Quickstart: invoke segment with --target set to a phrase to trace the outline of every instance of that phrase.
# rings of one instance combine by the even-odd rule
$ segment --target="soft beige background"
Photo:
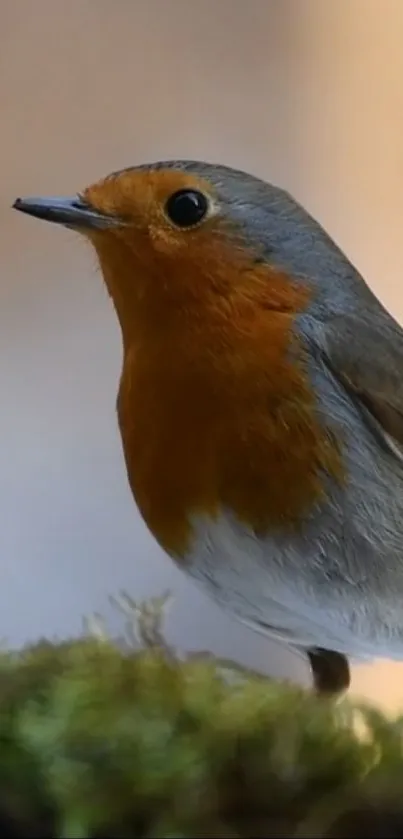
[[[399,0],[62,0],[0,0],[0,378],[2,401],[0,416],[0,633],[16,644],[41,634],[80,632],[82,615],[96,609],[111,616],[107,596],[123,587],[140,597],[159,593],[169,585],[178,596],[169,621],[170,637],[177,643],[233,655],[276,674],[307,680],[307,667],[284,650],[243,629],[221,613],[164,559],[137,516],[127,486],[113,409],[121,354],[117,324],[90,253],[75,235],[12,213],[9,205],[18,194],[72,192],[111,169],[163,157],[199,157],[244,167],[290,189],[327,227],[398,317],[403,318],[403,210],[403,3]],[[354,673],[354,689],[392,706],[403,697],[403,667],[381,663]]]

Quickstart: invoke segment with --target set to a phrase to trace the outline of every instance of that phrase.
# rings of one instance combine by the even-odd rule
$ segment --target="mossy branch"
[[[181,656],[164,641],[163,618],[167,595],[138,605],[124,594],[114,602],[124,614],[125,632],[122,644],[109,640],[106,626],[98,616],[88,622],[83,638],[58,644],[43,641],[20,652],[3,652],[0,656],[0,836],[39,837],[176,837],[382,837],[403,836],[403,777],[402,718],[391,721],[372,707],[358,707],[345,700],[337,704],[320,699],[311,692],[243,672],[236,681],[226,678],[234,664],[214,660],[213,656]],[[357,732],[357,719],[365,723],[365,737]]]

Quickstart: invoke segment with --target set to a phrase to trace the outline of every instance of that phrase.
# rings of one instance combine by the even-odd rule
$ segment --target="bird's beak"
[[[104,230],[123,225],[121,220],[115,216],[102,214],[93,208],[79,197],[39,197],[17,198],[13,204],[13,208],[32,216],[78,230],[93,229]]]

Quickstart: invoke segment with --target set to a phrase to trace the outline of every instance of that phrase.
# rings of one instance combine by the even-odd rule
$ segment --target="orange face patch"
[[[118,216],[125,223],[117,234],[130,245],[136,247],[142,237],[146,237],[155,250],[167,253],[169,249],[173,250],[187,246],[189,242],[209,234],[211,222],[205,221],[198,231],[192,230],[183,231],[176,229],[167,216],[165,208],[168,200],[172,194],[182,189],[198,189],[208,198],[213,209],[215,198],[214,189],[205,181],[189,173],[176,170],[162,169],[131,170],[129,169],[100,181],[84,190],[83,197],[93,208],[107,215]]]
[[[232,510],[241,521],[259,533],[299,526],[305,515],[323,496],[322,471],[341,479],[342,467],[337,441],[318,422],[315,399],[306,372],[304,349],[294,332],[295,316],[309,304],[310,290],[259,258],[256,251],[248,248],[220,207],[201,225],[189,231],[176,230],[165,216],[164,208],[170,193],[185,186],[206,190],[212,202],[217,201],[212,188],[184,171],[153,169],[128,171],[88,189],[83,197],[103,213],[116,214],[126,222],[119,230],[90,234],[123,331],[124,361],[118,401],[119,422],[130,484],[141,513],[158,542],[172,555],[183,556],[191,543],[191,516],[200,513],[215,517],[225,508]]]

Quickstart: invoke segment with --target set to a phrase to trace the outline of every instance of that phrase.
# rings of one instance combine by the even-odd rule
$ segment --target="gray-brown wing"
[[[386,313],[382,312],[371,312],[363,317],[352,315],[341,315],[328,321],[324,333],[324,344],[322,348],[326,362],[333,373],[361,406],[374,431],[378,431],[389,445],[393,441],[403,448],[403,332],[397,323]]]

